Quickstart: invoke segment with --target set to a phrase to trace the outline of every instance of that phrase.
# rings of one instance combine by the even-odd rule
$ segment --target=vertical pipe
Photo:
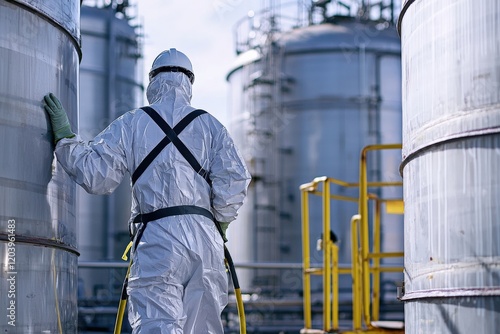
[[[116,37],[114,17],[115,14],[113,9],[110,9],[106,24],[108,32],[107,37],[107,65],[107,96],[108,118],[110,122],[116,118],[116,89],[115,85],[117,84],[116,75],[116,68],[115,64],[118,53],[116,49]],[[119,222],[116,222],[116,196],[107,196],[106,199],[107,212],[106,216],[107,236],[106,238],[107,244],[106,256],[108,260],[115,259],[114,252],[115,254],[115,242],[116,230],[115,225]]]
[[[366,94],[366,47],[364,43],[362,43],[358,46],[359,76],[359,96],[362,100],[366,98],[368,94]],[[370,106],[371,105],[367,105],[369,110]],[[368,124],[368,129],[370,129],[369,125]]]
[[[395,13],[394,0],[391,0],[390,4],[391,18],[391,23],[394,23],[395,21]]]

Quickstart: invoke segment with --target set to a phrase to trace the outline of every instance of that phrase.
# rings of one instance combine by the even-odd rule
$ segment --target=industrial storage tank
[[[5,333],[75,333],[77,329],[77,247],[75,207],[75,184],[56,161],[53,153],[54,145],[50,121],[43,108],[42,100],[45,94],[52,92],[59,97],[67,112],[73,131],[78,130],[78,76],[80,56],[79,24],[80,2],[63,0],[30,1],[26,0],[10,1],[0,0],[0,71],[2,78],[0,82],[0,152],[2,159],[0,166],[0,310],[0,332]]]
[[[142,105],[143,97],[142,74],[142,53],[140,39],[140,32],[128,3],[112,1],[105,5],[100,1],[84,1],[81,9],[82,61],[80,67],[80,129],[79,133],[84,140],[91,140],[114,120],[123,114]],[[90,195],[81,187],[77,187],[77,217],[80,255],[79,261],[121,261],[121,256],[129,240],[128,222],[131,208],[131,183],[125,178],[121,185],[110,195]],[[79,276],[84,290],[80,296],[80,301],[91,300],[93,305],[104,301],[108,304],[110,296],[118,296],[121,288],[124,273],[116,274],[109,270],[81,268]]]
[[[405,209],[405,261],[405,313],[406,333],[496,333],[500,327],[500,242],[500,92],[499,39],[500,5],[497,0],[476,1],[472,0],[407,0],[402,10],[399,23],[402,47],[403,99],[403,174]]]
[[[227,76],[231,93],[231,111],[230,130],[249,167],[253,177],[246,203],[229,230],[229,247],[236,261],[256,263],[268,262],[302,262],[300,201],[299,186],[319,176],[328,176],[348,182],[357,182],[359,175],[359,161],[362,148],[370,144],[400,143],[401,139],[401,102],[400,41],[391,16],[382,6],[375,17],[370,16],[374,7],[360,7],[362,2],[352,1],[353,6],[350,11],[335,11],[332,15],[328,6],[310,8],[323,12],[318,23],[309,20],[303,24],[292,23],[292,28],[284,30],[285,22],[272,10],[263,11],[260,17],[252,15],[242,26],[251,26],[238,41],[238,59],[233,69]],[[254,290],[258,287],[277,287],[281,289],[301,290],[301,271],[280,271],[260,270],[242,272],[241,278],[243,289]],[[358,212],[357,203],[332,202],[332,227],[339,240],[341,265],[350,265],[351,255],[349,221]],[[377,156],[368,167],[370,178],[379,177],[387,181],[401,181],[399,173],[400,152],[396,151]],[[403,247],[402,218],[385,219],[383,251],[401,251]],[[310,211],[313,262],[320,263],[322,254],[316,250],[316,240],[321,237],[321,210],[318,202]],[[347,290],[344,298],[351,299],[351,278],[343,275],[341,285]],[[391,278],[392,298],[395,302],[396,286]],[[401,197],[401,190],[395,189],[392,197]],[[237,244],[232,244],[233,235],[238,239]],[[334,1],[330,4],[338,8],[339,2]],[[347,190],[344,195],[358,195]],[[364,15],[355,15],[363,9]]]

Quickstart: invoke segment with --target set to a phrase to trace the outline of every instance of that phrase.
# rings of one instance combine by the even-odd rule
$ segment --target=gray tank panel
[[[424,333],[465,332],[492,333],[498,331],[499,311],[494,301],[500,294],[499,284],[500,234],[499,217],[500,179],[498,172],[500,165],[500,115],[498,27],[500,19],[500,6],[497,0],[476,1],[468,0],[418,1],[405,2],[399,24],[402,43],[403,93],[403,170],[405,189],[405,235],[411,236],[405,240],[405,312],[407,333]]]
[[[51,91],[58,96],[67,111],[72,128],[78,130],[78,75],[80,50],[78,46],[79,24],[79,1],[8,1],[0,0],[0,72],[3,78],[0,82],[0,153],[2,160],[0,167],[0,255],[2,270],[0,274],[0,307],[4,313],[0,320],[0,331],[9,333],[76,332],[77,328],[77,245],[75,211],[75,185],[56,161],[53,152],[54,147],[49,118],[43,110],[42,101],[44,95]]]

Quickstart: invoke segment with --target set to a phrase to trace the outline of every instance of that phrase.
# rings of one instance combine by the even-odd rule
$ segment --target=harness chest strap
[[[206,113],[206,111],[199,109],[193,111],[186,116],[172,129],[168,124],[153,108],[146,106],[147,107],[140,108],[147,113],[164,132],[166,135],[143,160],[132,174],[132,185],[134,185],[137,180],[166,146],[172,142],[183,156],[186,159],[193,169],[205,179],[209,185],[211,185],[211,181],[208,176],[208,172],[204,169],[202,167],[186,146],[182,142],[177,136],[196,118],[201,115]]]
[[[153,119],[166,135],[160,142],[146,157],[139,165],[132,175],[132,184],[134,185],[137,180],[144,172],[159,154],[169,143],[173,143],[174,145],[194,170],[212,187],[212,184],[207,171],[203,169],[191,152],[178,137],[187,125],[197,117],[207,112],[199,109],[193,111],[185,117],[172,129],[164,119],[151,107],[143,107],[142,109]],[[134,242],[137,247],[148,222],[171,216],[178,215],[195,214],[204,216],[214,221],[219,232],[223,237],[223,232],[221,226],[214,218],[210,211],[201,207],[190,205],[177,206],[164,208],[148,213],[140,214],[134,218],[133,224],[142,223],[142,226],[138,232]]]

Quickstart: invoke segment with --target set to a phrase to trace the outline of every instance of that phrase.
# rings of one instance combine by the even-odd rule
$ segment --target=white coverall
[[[223,333],[221,313],[227,304],[228,279],[224,264],[223,241],[213,221],[201,215],[186,215],[172,216],[149,222],[136,249],[132,250],[132,263],[128,285],[129,319],[134,333],[152,334],[181,333]],[[163,208],[181,205],[193,205],[210,210],[219,222],[231,222],[236,218],[238,210],[243,203],[251,177],[241,156],[224,126],[208,113],[197,117],[180,133],[179,138],[189,149],[203,168],[208,171],[212,184],[212,189],[203,177],[196,173],[172,143],[165,148],[139,178],[133,187],[131,222],[138,213],[147,213]],[[144,111],[138,109],[129,112],[118,118],[90,142],[83,142],[79,137],[59,140],[55,150],[58,160],[69,175],[89,193],[100,194],[109,194],[121,183],[126,173],[132,174],[148,153],[164,138],[165,134]],[[184,73],[163,72],[154,77],[147,88],[147,97],[150,104],[172,128],[194,108],[190,104],[192,90],[190,81]]]

